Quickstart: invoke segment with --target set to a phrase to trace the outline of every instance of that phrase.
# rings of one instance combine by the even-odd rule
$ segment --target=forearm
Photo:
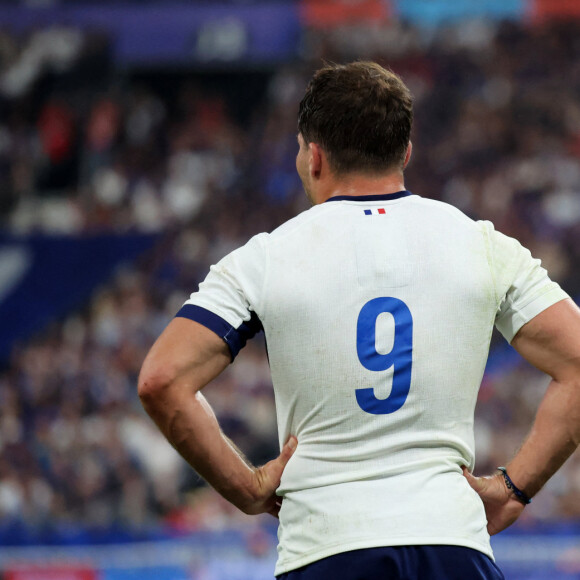
[[[507,466],[508,472],[515,485],[530,497],[536,494],[576,449],[580,441],[580,375],[576,381],[572,380],[562,383],[552,380],[540,405],[531,431],[517,454]]]
[[[244,512],[252,511],[250,507],[255,500],[254,477],[254,470],[221,430],[216,417],[205,397],[199,392],[194,395],[188,390],[176,388],[168,390],[162,397],[142,398],[143,405],[170,443],[198,473],[205,480],[225,498]]]

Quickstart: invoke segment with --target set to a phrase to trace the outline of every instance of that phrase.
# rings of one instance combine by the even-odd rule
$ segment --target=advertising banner
[[[525,12],[526,0],[480,0],[476,2],[472,0],[455,0],[451,3],[447,0],[392,0],[393,8],[396,17],[420,25],[434,26],[472,18],[484,18],[498,20],[511,19],[515,20],[521,19]],[[549,3],[553,0],[545,0]]]
[[[529,16],[533,22],[538,23],[553,19],[564,19],[572,17],[580,18],[580,2],[577,0],[528,0],[529,4]]]
[[[392,12],[390,3],[385,0],[302,0],[300,4],[300,14],[303,25],[310,28],[333,28],[348,24],[368,23],[372,22],[383,23],[390,19]]]
[[[7,569],[3,577],[6,580],[100,580],[96,571],[90,568],[64,565],[58,566],[50,566],[36,565],[27,567],[19,567],[12,569]]]
[[[157,66],[169,63],[175,65],[232,65],[238,63],[276,63],[294,58],[297,53],[301,32],[296,5],[285,3],[271,3],[251,5],[177,3],[169,2],[145,4],[95,4],[43,7],[39,9],[8,6],[0,6],[0,21],[5,29],[26,32],[36,28],[54,26],[67,26],[105,34],[111,38],[114,59],[121,65]]]

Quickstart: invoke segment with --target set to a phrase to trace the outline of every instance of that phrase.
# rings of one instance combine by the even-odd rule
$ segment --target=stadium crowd
[[[74,51],[57,72],[43,70],[28,84],[18,83],[17,55],[29,45],[4,38],[0,44],[12,50],[0,69],[0,216],[4,230],[22,234],[40,231],[74,234],[141,232],[159,232],[161,241],[145,261],[123,270],[84,307],[17,347],[0,377],[0,528],[20,525],[31,531],[70,526],[104,529],[117,526],[137,532],[163,525],[177,531],[246,526],[248,521],[206,487],[165,442],[141,409],[136,394],[136,377],[147,349],[190,292],[194,291],[211,264],[256,233],[270,230],[307,206],[295,169],[297,105],[308,77],[321,59],[348,60],[361,56],[387,63],[410,85],[416,100],[413,160],[407,172],[407,186],[413,192],[452,203],[474,218],[492,220],[498,229],[521,240],[573,297],[580,293],[580,23],[558,23],[530,29],[514,23],[480,23],[426,33],[401,24],[365,36],[355,28],[305,38],[309,60],[271,72],[261,99],[242,101],[232,82],[210,92],[196,77],[133,76],[112,71],[99,56],[103,44],[74,37]],[[278,446],[268,365],[262,340],[257,337],[207,393],[225,430],[256,463],[274,456]],[[488,472],[506,461],[525,435],[548,379],[523,363],[508,362],[485,374],[476,415],[476,472]],[[576,454],[526,510],[522,523],[580,517],[580,455]],[[86,61],[100,62],[99,75],[86,75]],[[504,349],[495,336],[492,349]],[[26,86],[15,95],[13,86]]]

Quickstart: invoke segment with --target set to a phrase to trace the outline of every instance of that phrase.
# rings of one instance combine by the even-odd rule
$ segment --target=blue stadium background
[[[406,179],[410,191],[454,204],[474,218],[492,220],[498,229],[523,241],[573,297],[580,294],[580,10],[574,0],[306,0],[298,2],[236,0],[208,3],[31,0],[0,3],[0,577],[4,580],[94,579],[223,580],[272,578],[276,532],[273,520],[243,517],[202,484],[158,434],[136,400],[136,377],[148,347],[215,261],[259,231],[270,230],[307,207],[294,167],[297,106],[309,75],[324,60],[377,59],[402,75],[416,97],[415,154]],[[498,561],[510,580],[580,578],[580,456],[576,453],[528,508],[516,526],[492,540]],[[484,474],[511,456],[529,427],[548,380],[526,364],[500,338],[495,337],[477,408],[477,471]],[[226,431],[256,463],[276,455],[277,441],[272,392],[263,344],[256,338],[208,394]]]

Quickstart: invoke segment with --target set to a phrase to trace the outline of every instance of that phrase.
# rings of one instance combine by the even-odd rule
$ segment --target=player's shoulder
[[[312,207],[302,212],[286,221],[264,237],[261,241],[273,243],[280,241],[290,236],[297,235],[301,235],[302,230],[309,227],[319,219],[323,218],[323,214],[332,209],[331,204],[321,204]]]
[[[283,240],[289,236],[300,231],[303,226],[317,217],[319,205],[303,212],[283,223],[271,232],[262,232],[254,235],[245,243],[224,256],[218,263],[230,263],[238,261],[259,260],[269,253],[269,248],[279,240]]]
[[[301,213],[285,222],[270,232],[262,232],[254,235],[245,243],[225,256],[221,261],[233,261],[241,259],[248,260],[260,260],[264,255],[269,253],[271,247],[278,242],[287,238],[292,235],[300,232],[302,227],[316,217],[318,205]]]
[[[497,244],[519,244],[518,240],[507,235],[496,229],[495,225],[491,221],[472,218],[456,207],[448,203],[442,201],[414,196],[411,198],[413,202],[419,205],[426,214],[435,217],[447,216],[447,218],[465,226],[473,228],[480,232],[486,237],[492,240]]]
[[[496,229],[494,224],[487,220],[476,220],[468,216],[456,207],[441,201],[419,198],[418,202],[425,206],[433,219],[442,220],[443,215],[453,222],[453,231],[462,230],[471,239],[474,235],[479,239],[486,249],[488,261],[493,268],[503,272],[512,270],[519,261],[525,262],[531,258],[530,253],[517,239],[509,236]]]
[[[455,232],[462,231],[469,235],[469,232],[474,235],[479,236],[486,240],[492,238],[498,234],[492,222],[485,220],[479,220],[472,218],[456,207],[446,202],[415,196],[410,199],[419,212],[423,213],[430,221],[435,220],[443,224],[448,224],[451,230]]]
[[[480,222],[475,220],[456,207],[448,203],[441,201],[427,198],[416,195],[412,195],[409,199],[412,204],[420,211],[423,211],[432,216],[438,215],[438,216],[464,224],[466,226],[470,226],[479,227]]]

